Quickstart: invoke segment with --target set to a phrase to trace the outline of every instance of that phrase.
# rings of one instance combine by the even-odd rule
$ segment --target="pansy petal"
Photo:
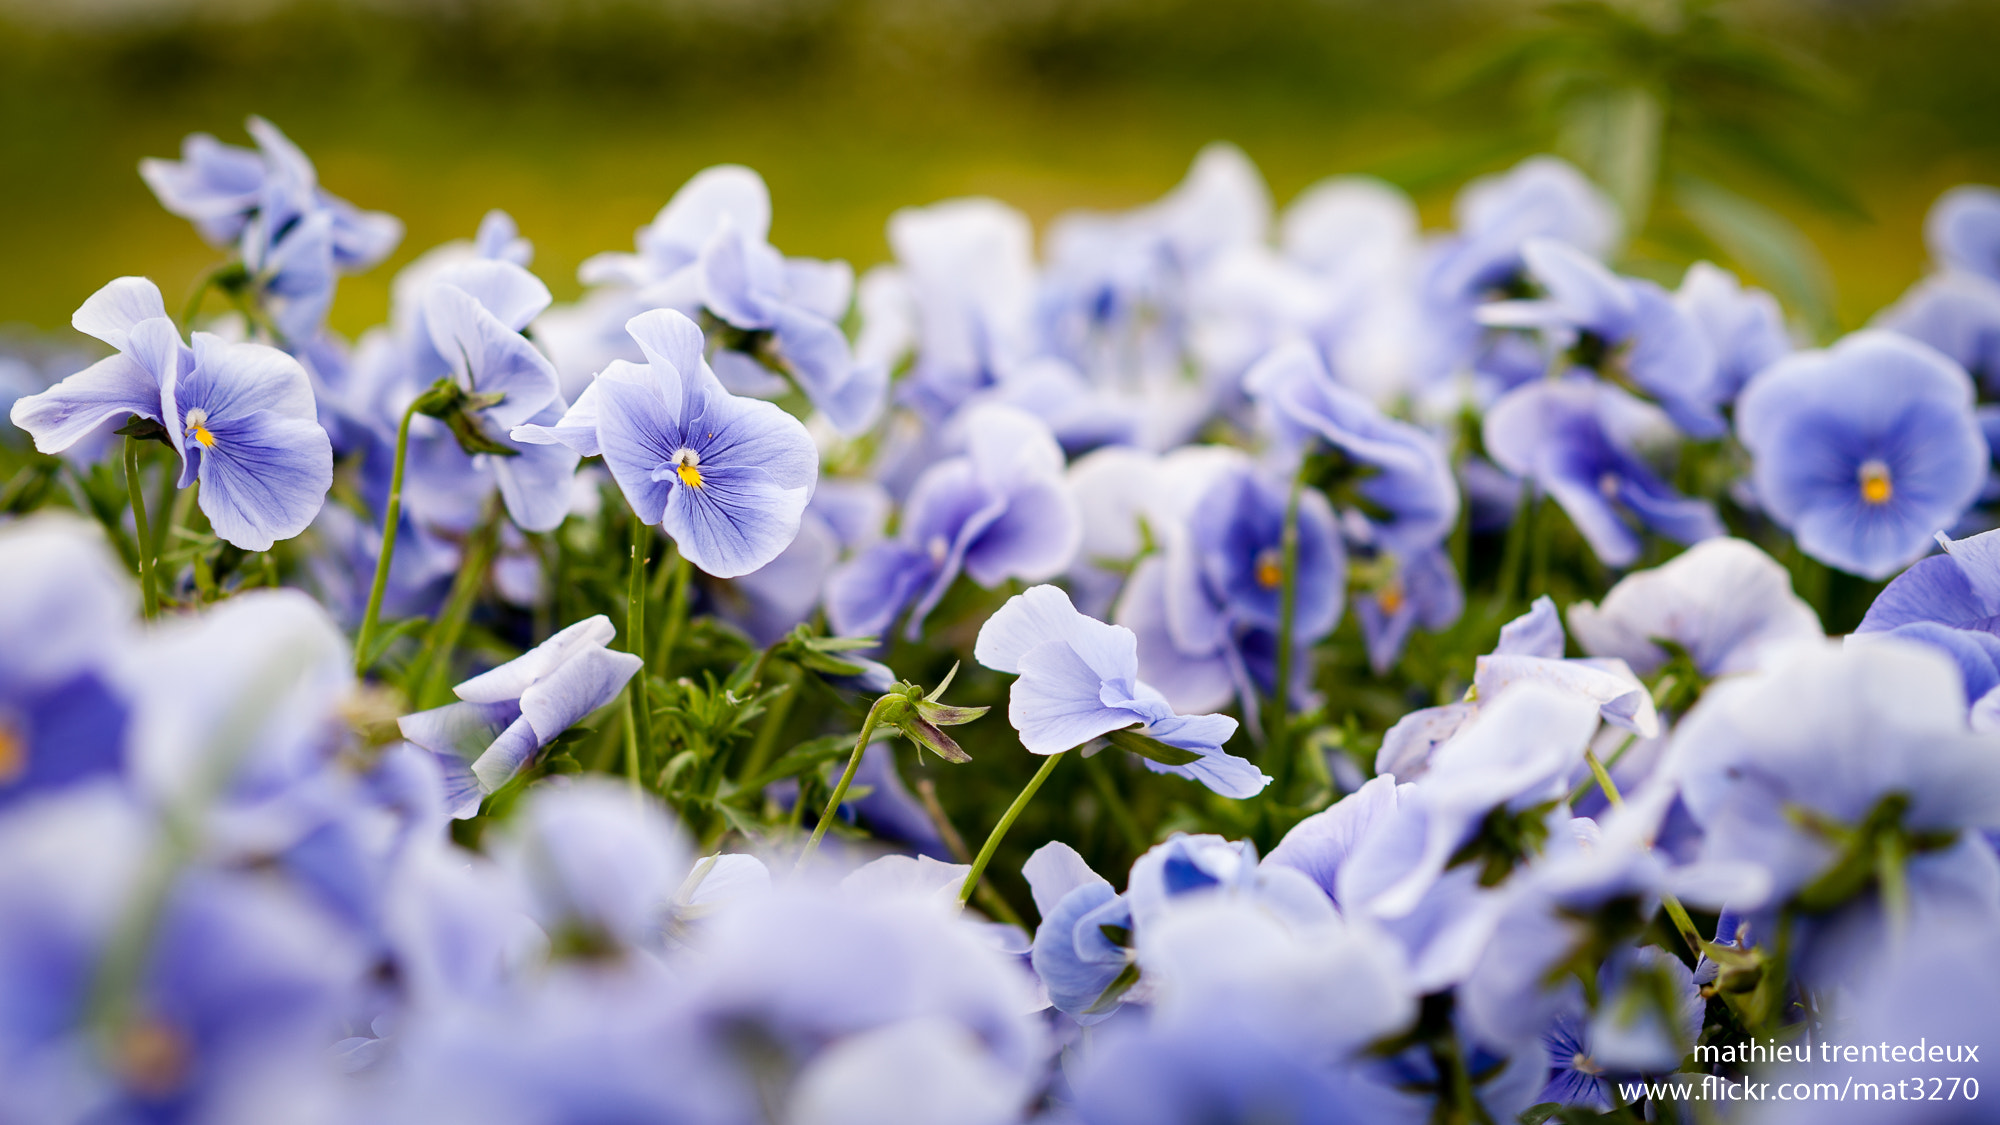
[[[1100,698],[1100,679],[1067,643],[1052,640],[1027,651],[1020,658],[1021,675],[1010,695],[1008,718],[1020,734],[1022,746],[1034,754],[1055,754],[1070,750],[1107,733],[1139,723],[1141,716],[1127,709],[1106,707]]]
[[[157,421],[163,418],[161,388],[151,372],[127,354],[114,354],[67,378],[44,392],[16,399],[9,414],[12,423],[32,436],[37,450],[46,454],[60,453],[111,420],[134,414]]]
[[[91,295],[73,314],[71,324],[76,330],[101,340],[119,351],[126,351],[130,329],[143,320],[167,316],[160,290],[150,279],[134,276],[116,278]]]
[[[520,699],[521,714],[532,726],[539,741],[545,744],[616,697],[644,664],[638,656],[601,647],[590,647],[581,651],[525,690]]]
[[[200,505],[218,537],[245,550],[267,551],[275,540],[293,538],[308,527],[322,506],[333,479],[331,441],[317,422],[259,411],[240,419],[216,420],[209,426],[215,445],[200,452]]]
[[[730,578],[753,572],[773,560],[796,536],[810,490],[804,487],[784,488],[764,468],[732,464],[703,466],[703,483],[698,487],[674,484],[660,523],[691,563],[712,576]]]

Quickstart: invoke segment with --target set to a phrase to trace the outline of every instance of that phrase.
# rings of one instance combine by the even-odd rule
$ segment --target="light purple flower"
[[[692,320],[662,308],[633,318],[626,327],[648,358],[644,365],[614,360],[560,420],[515,427],[514,439],[538,444],[561,442],[584,457],[601,453],[628,502],[642,521],[661,525],[688,560],[708,574],[726,578],[751,573],[772,561],[795,539],[818,474],[818,453],[804,426],[774,404],[733,396],[722,387],[702,356],[703,336]]]
[[[1765,370],[1746,388],[1737,409],[1737,434],[1754,458],[1753,476],[1759,500],[1776,522],[1792,531],[1802,551],[1833,566],[1880,580],[1929,551],[1934,533],[1952,527],[1977,498],[1988,474],[1989,450],[1973,413],[1973,384],[1961,367],[1933,349],[1892,333],[1863,330],[1829,349],[1795,354]]]
[[[1056,755],[1117,731],[1129,730],[1200,758],[1178,766],[1143,758],[1148,769],[1195,779],[1221,795],[1245,799],[1258,793],[1271,781],[1246,760],[1225,753],[1221,746],[1235,733],[1237,721],[1224,715],[1178,716],[1163,695],[1138,679],[1137,639],[1129,629],[1096,621],[1078,613],[1061,589],[1043,584],[1011,599],[982,626],[975,649],[976,660],[990,668],[1019,676],[1010,695],[1009,718],[1030,753]]]
[[[600,614],[567,627],[521,657],[460,683],[454,690],[460,701],[399,719],[404,737],[435,754],[446,771],[446,804],[452,815],[462,819],[476,814],[480,801],[510,780],[556,737],[616,697],[643,663],[638,656],[606,648],[616,633],[608,618]]]
[[[11,415],[15,423],[35,436],[38,449],[56,453],[110,419],[129,413],[160,423],[181,461],[180,486],[200,480],[199,504],[219,537],[245,550],[262,551],[305,530],[319,510],[332,481],[332,444],[320,425],[308,375],[294,358],[264,345],[229,342],[199,331],[190,350],[166,315],[157,286],[142,278],[120,278],[97,292],[76,312],[73,324],[120,350],[43,393],[16,401]]]
[[[1609,384],[1586,376],[1555,380],[1536,380],[1510,391],[1488,411],[1482,427],[1487,450],[1504,470],[1531,479],[1561,506],[1601,561],[1612,567],[1628,566],[1639,557],[1642,541],[1627,516],[1677,542],[1692,543],[1724,533],[1712,504],[1680,495],[1640,456],[1639,449],[1671,435],[1666,418],[1654,407]]]
[[[835,571],[827,588],[827,613],[836,631],[846,636],[882,636],[908,606],[907,636],[919,637],[924,621],[962,571],[988,589],[1010,578],[1033,582],[1051,579],[1071,563],[1082,536],[1081,517],[1066,480],[1062,451],[1041,421],[1010,407],[991,405],[978,408],[965,418],[966,453],[931,465],[918,479],[905,502],[897,537],[868,549]]]

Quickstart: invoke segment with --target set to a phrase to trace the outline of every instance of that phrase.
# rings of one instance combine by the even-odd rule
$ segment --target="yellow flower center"
[[[0,787],[8,786],[21,778],[26,772],[29,764],[27,740],[16,728],[0,717]]]
[[[1275,548],[1267,548],[1258,555],[1255,565],[1255,579],[1259,585],[1267,589],[1279,588],[1283,580],[1282,554]]]
[[[190,1045],[185,1036],[170,1026],[151,1020],[141,1020],[119,1032],[114,1045],[114,1065],[129,1088],[145,1096],[160,1098],[176,1092],[187,1078],[191,1062]]]
[[[185,431],[205,448],[213,448],[217,440],[206,426],[208,417],[204,409],[198,407],[188,410],[185,416]]]
[[[1858,470],[1859,489],[1863,500],[1870,505],[1880,505],[1889,501],[1893,495],[1893,486],[1888,466],[1880,460],[1872,459],[1863,463]]]
[[[700,489],[703,485],[703,477],[699,467],[699,456],[694,450],[685,448],[676,452],[672,458],[676,474],[682,483],[690,487]]]
[[[1395,615],[1405,604],[1405,591],[1399,581],[1391,580],[1378,591],[1377,598],[1379,607],[1384,614]]]

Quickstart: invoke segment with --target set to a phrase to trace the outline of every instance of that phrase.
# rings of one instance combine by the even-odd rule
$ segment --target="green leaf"
[[[843,734],[833,734],[799,743],[754,777],[742,781],[739,786],[739,793],[761,796],[762,789],[770,783],[807,772],[821,762],[852,751],[854,737]]]
[[[372,668],[396,641],[426,628],[430,623],[429,617],[408,617],[391,625],[384,625],[381,632],[368,639],[368,651],[362,654],[362,667]]]
[[[1171,766],[1186,765],[1200,760],[1203,755],[1168,745],[1139,733],[1136,727],[1110,732],[1106,737],[1113,746],[1150,760]]]

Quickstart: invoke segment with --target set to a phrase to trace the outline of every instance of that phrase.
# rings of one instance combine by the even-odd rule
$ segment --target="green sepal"
[[[1197,753],[1170,746],[1143,734],[1135,727],[1112,731],[1105,736],[1113,746],[1155,762],[1170,766],[1184,766],[1200,760],[1203,756]]]
[[[969,762],[973,759],[949,735],[920,716],[912,716],[897,727],[921,747],[930,750],[944,760],[957,764]]]
[[[441,377],[417,399],[413,407],[415,412],[444,420],[462,449],[469,455],[482,453],[499,456],[520,456],[520,451],[488,435],[480,425],[475,413],[503,402],[506,396],[500,392],[473,393],[467,391],[450,377]]]
[[[1083,1014],[1094,1015],[1111,1011],[1121,1002],[1124,995],[1137,985],[1141,976],[1139,965],[1134,961],[1128,963],[1090,1006],[1084,1010]]]
[[[162,423],[153,419],[134,414],[129,416],[127,422],[113,432],[117,435],[143,440],[154,440],[171,446],[169,431]]]

